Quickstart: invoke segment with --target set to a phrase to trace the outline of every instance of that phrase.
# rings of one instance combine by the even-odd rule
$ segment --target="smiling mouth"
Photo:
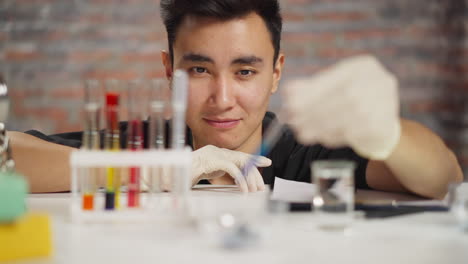
[[[234,119],[220,120],[207,119],[203,119],[211,126],[217,128],[228,129],[236,127],[240,122],[242,120],[238,119]]]

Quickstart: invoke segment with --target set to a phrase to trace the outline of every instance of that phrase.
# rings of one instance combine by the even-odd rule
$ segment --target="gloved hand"
[[[384,160],[390,155],[398,143],[401,131],[399,113],[398,83],[395,77],[385,69],[374,57],[367,55],[361,55],[344,60],[310,78],[292,81],[287,84],[284,96],[286,113],[288,122],[294,130],[299,141],[303,143],[320,143],[328,147],[336,147],[349,146],[360,155],[367,158],[377,160]]]
[[[203,179],[213,179],[228,174],[232,177],[243,192],[253,192],[266,189],[265,188],[263,179],[257,168],[250,169],[246,178],[242,174],[242,169],[245,165],[252,155],[241,152],[216,147],[211,145],[208,145],[193,152],[192,186],[196,184]],[[265,157],[259,157],[256,161],[255,166],[260,167],[267,167],[271,165],[271,160]]]

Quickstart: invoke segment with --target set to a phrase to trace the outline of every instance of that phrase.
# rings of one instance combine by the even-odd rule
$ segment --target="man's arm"
[[[399,142],[390,156],[385,161],[370,161],[366,171],[366,179],[369,186],[377,190],[390,191],[409,191],[425,197],[436,198],[443,198],[447,190],[448,184],[463,181],[463,176],[462,171],[453,152],[448,149],[442,140],[428,129],[415,122],[407,120],[401,120],[401,134]]]
[[[12,154],[16,164],[16,169],[27,178],[30,186],[30,192],[36,193],[45,192],[57,192],[70,190],[70,171],[69,160],[70,154],[73,148],[45,141],[24,133],[11,131],[6,133],[9,136],[12,149]]]
[[[284,96],[286,109],[289,115],[287,119],[297,135],[298,140],[303,143],[321,143],[328,147],[350,146],[360,156],[371,160],[366,171],[366,179],[369,186],[378,190],[397,191],[409,191],[422,196],[434,198],[442,198],[446,192],[449,183],[461,181],[462,175],[461,170],[455,157],[438,136],[417,123],[401,120],[399,108],[398,80],[373,56],[363,55],[345,59],[309,78],[290,81]]]

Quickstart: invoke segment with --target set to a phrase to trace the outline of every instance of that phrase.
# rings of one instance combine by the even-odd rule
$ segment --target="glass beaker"
[[[468,232],[468,184],[451,184],[449,194],[451,196],[449,199],[450,209],[452,213],[455,217],[458,223],[459,228],[463,231]]]
[[[317,217],[319,228],[329,230],[345,230],[352,223],[354,208],[354,176],[355,163],[351,161],[337,160],[320,160],[311,163],[312,179],[316,189],[313,200],[314,211]]]

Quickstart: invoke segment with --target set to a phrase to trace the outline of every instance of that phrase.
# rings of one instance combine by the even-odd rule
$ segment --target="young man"
[[[370,187],[378,190],[397,191],[407,191],[428,197],[440,198],[445,194],[448,183],[461,180],[462,174],[455,157],[439,138],[427,129],[413,122],[402,120],[398,117],[398,98],[396,80],[377,62],[369,56],[350,59],[322,72],[313,78],[294,82],[287,85],[285,110],[288,115],[288,120],[301,142],[314,145],[303,145],[297,142],[290,130],[284,131],[281,139],[268,155],[270,159],[261,159],[256,165],[261,168],[261,173],[254,168],[245,180],[240,171],[249,157],[261,143],[262,133],[275,117],[272,113],[266,113],[270,95],[277,91],[285,58],[280,52],[281,19],[278,2],[274,0],[161,0],[161,11],[168,34],[169,50],[161,55],[169,81],[175,69],[185,69],[190,75],[190,85],[187,116],[187,124],[191,131],[191,143],[194,149],[193,185],[203,178],[215,184],[238,184],[243,191],[253,191],[264,188],[264,183],[273,184],[274,176],[300,181],[310,182],[310,162],[319,159],[344,159],[353,160],[358,164],[355,173],[357,187]],[[68,189],[68,155],[72,148],[51,143],[20,133],[10,133],[13,139],[13,147],[19,170],[28,176],[35,191],[49,191]],[[78,133],[55,137],[47,137],[35,133],[45,140],[76,147],[80,145]],[[352,148],[327,148],[315,143],[321,143],[331,147],[347,146]]]

